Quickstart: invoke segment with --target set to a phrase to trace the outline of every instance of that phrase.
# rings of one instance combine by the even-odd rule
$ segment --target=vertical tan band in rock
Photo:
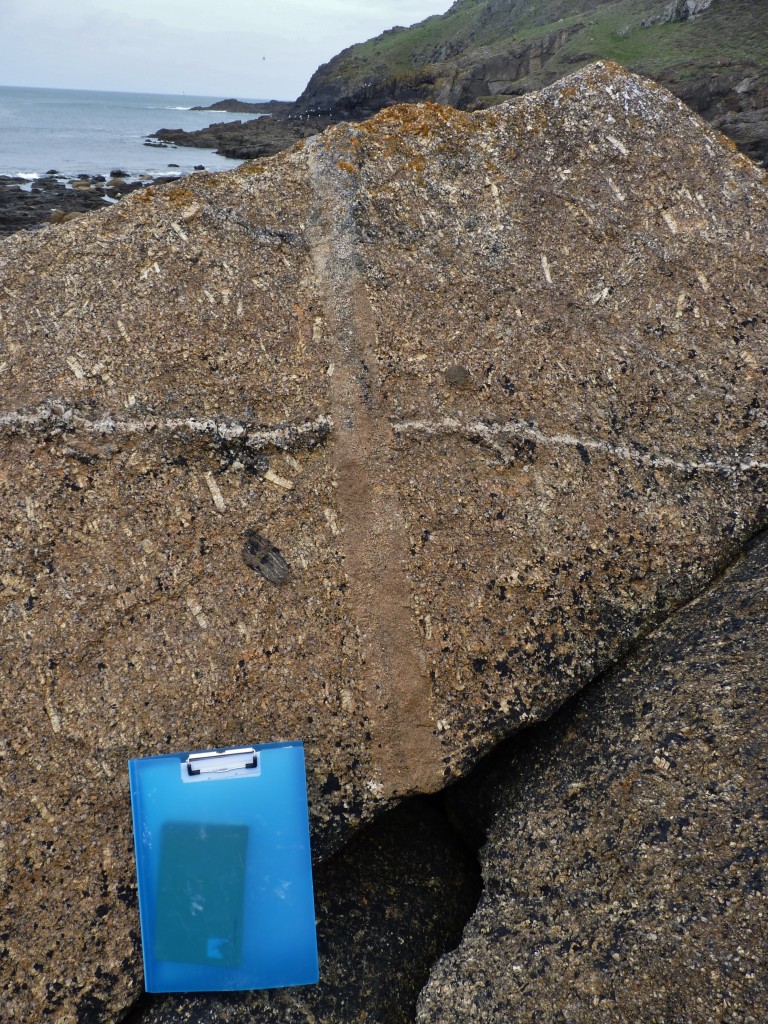
[[[442,783],[442,758],[431,706],[430,682],[420,650],[420,637],[412,610],[406,568],[408,543],[393,476],[397,472],[392,459],[393,432],[379,399],[374,319],[367,292],[356,265],[356,245],[347,174],[339,169],[323,143],[311,142],[305,150],[320,213],[308,233],[313,254],[317,288],[324,308],[329,350],[334,356],[334,370],[331,380],[332,415],[336,428],[331,448],[336,470],[338,504],[343,525],[339,538],[350,583],[350,595],[361,630],[373,739],[373,750],[385,794],[394,795],[439,788]]]

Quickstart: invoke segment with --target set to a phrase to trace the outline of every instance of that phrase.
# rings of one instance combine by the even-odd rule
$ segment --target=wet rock
[[[61,223],[63,219],[57,212],[80,214],[105,208],[105,199],[114,200],[143,187],[145,179],[134,181],[113,178],[107,181],[101,176],[80,175],[68,188],[64,180],[50,175],[34,180],[31,186],[23,179],[13,179],[0,176],[0,238],[20,230],[37,228],[45,224]],[[153,180],[160,182],[176,179],[161,177]]]
[[[463,366],[455,364],[446,368],[445,373],[445,379],[447,384],[457,387],[462,387],[468,385],[471,379],[469,371]]]
[[[416,999],[436,958],[459,941],[464,923],[480,896],[477,863],[457,841],[442,815],[427,801],[419,800],[403,805],[354,839],[341,853],[315,871],[316,906],[321,973],[319,985],[290,990],[223,995],[147,997],[133,1019],[138,1024],[256,1024],[301,1024],[309,1020],[321,1024],[352,1024],[361,1020],[383,1024],[409,1024],[414,1018]]]
[[[0,967],[12,1012],[29,1019],[48,1006],[62,1020],[88,999],[116,1014],[133,1001],[140,984],[126,761],[155,752],[301,737],[306,742],[314,850],[322,860],[360,826],[406,794],[434,791],[464,773],[498,740],[543,719],[709,581],[766,519],[767,444],[764,418],[766,194],[764,175],[666,92],[613,66],[596,66],[554,88],[490,112],[470,114],[431,105],[390,109],[362,126],[339,126],[273,160],[144,190],[95,217],[6,240],[0,248],[3,360],[0,430],[4,690],[2,712],[6,890],[1,913],[13,921],[12,953]],[[243,561],[242,536],[251,524],[281,552],[292,571],[277,587]],[[444,368],[465,366],[473,386],[446,387]]]
[[[0,178],[0,238],[21,230],[36,227],[49,222],[52,212],[59,208],[66,212],[83,211],[104,208],[103,196],[100,192],[90,188],[88,183],[78,182],[85,187],[69,190],[63,181],[50,175],[35,181],[31,187],[22,179]]]
[[[765,814],[764,768],[768,757],[768,729],[763,711],[768,693],[767,631],[768,539],[766,535],[708,594],[680,611],[638,648],[629,659],[538,731],[535,739],[498,761],[453,800],[454,814],[491,828],[482,856],[485,892],[459,948],[438,963],[420,999],[419,1022],[511,1021],[571,1022],[680,1021],[703,1024],[713,1021],[762,1022],[768,1002],[768,980],[763,964],[768,932],[764,911],[764,852],[768,836]]]

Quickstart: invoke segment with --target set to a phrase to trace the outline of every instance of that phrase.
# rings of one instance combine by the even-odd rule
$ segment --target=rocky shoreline
[[[323,131],[341,118],[335,117],[323,117],[304,115],[288,115],[280,114],[260,117],[246,121],[219,122],[195,131],[187,131],[183,129],[167,128],[158,130],[152,138],[164,143],[179,146],[212,149],[220,155],[236,159],[255,159],[274,155],[301,140]],[[241,105],[256,107],[255,103]],[[240,106],[225,108],[239,110]],[[217,105],[217,109],[225,109]]]
[[[38,228],[46,224],[66,222],[120,200],[123,196],[152,184],[159,184],[174,180],[179,176],[174,174],[155,176],[133,176],[115,167],[110,177],[82,173],[74,178],[52,170],[37,179],[0,175],[0,239],[21,230]],[[201,164],[197,169],[204,169]]]
[[[0,175],[0,239],[21,230],[38,228],[47,224],[65,222],[118,201],[124,196],[152,184],[160,184],[178,179],[179,172],[160,176],[132,175],[116,167],[108,179],[103,175],[82,173],[73,178],[53,170],[34,180],[16,176]],[[145,146],[172,149],[178,146],[214,151],[231,159],[242,160],[272,156],[336,123],[339,118],[295,116],[286,112],[294,104],[278,101],[256,104],[226,99],[206,109],[221,111],[235,109],[263,115],[252,120],[216,123],[194,132],[177,129],[160,129],[145,141]],[[204,164],[198,164],[194,170],[205,170]],[[169,171],[177,165],[169,163]]]

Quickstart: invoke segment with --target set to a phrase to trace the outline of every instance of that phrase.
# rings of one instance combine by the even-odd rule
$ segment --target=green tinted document
[[[248,826],[166,822],[161,831],[154,945],[154,955],[159,960],[227,967],[239,967],[242,952],[246,859]]]

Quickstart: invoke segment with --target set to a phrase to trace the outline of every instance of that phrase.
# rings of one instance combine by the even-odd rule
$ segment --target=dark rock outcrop
[[[0,176],[0,238],[21,230],[33,228],[49,223],[58,224],[88,212],[104,209],[107,200],[116,200],[145,186],[148,182],[111,179],[105,182],[103,176],[96,177],[83,174],[74,186],[68,187],[66,179],[57,175],[50,175],[37,179],[31,184],[23,179]]]
[[[768,831],[765,808],[768,725],[764,711],[768,694],[768,536],[760,542],[702,598],[679,612],[616,669],[536,733],[536,738],[474,780],[470,790],[453,797],[454,814],[491,829],[482,857],[486,890],[457,950],[438,963],[420,999],[419,1022],[441,1024],[535,1020],[542,1024],[640,1021],[737,1022],[760,1024],[768,1007],[768,977],[763,960],[768,943],[764,878]]]
[[[307,138],[323,130],[333,122],[326,118],[309,117],[281,118],[265,116],[248,121],[222,122],[194,131],[179,129],[159,129],[153,138],[165,143],[189,147],[213,149],[221,155],[237,159],[254,159],[273,155],[289,147],[299,140]]]
[[[302,737],[306,743],[314,850],[322,861],[359,827],[407,794],[435,791],[467,771],[494,743],[546,718],[709,582],[768,518],[765,279],[768,209],[765,175],[666,91],[615,66],[597,65],[539,94],[475,115],[432,105],[388,109],[366,124],[337,126],[274,159],[141,191],[108,210],[0,243],[0,480],[2,680],[2,923],[9,953],[1,962],[4,1005],[17,1019],[67,1021],[95,1006],[115,1017],[136,999],[140,975],[126,761],[156,752]],[[242,559],[248,528],[279,548],[291,571],[278,587]]]
[[[711,71],[708,75],[692,73],[692,69],[685,65],[659,75],[659,81],[681,98],[693,109],[735,142],[751,159],[764,164],[768,161],[768,70],[748,60]]]
[[[292,112],[293,106],[292,102],[274,100],[259,102],[242,101],[234,98],[230,98],[216,102],[208,106],[193,106],[191,110],[200,111],[239,112],[251,113],[270,114],[288,113]]]
[[[104,208],[104,191],[98,188],[68,189],[64,180],[57,177],[45,177],[36,180],[32,185],[22,179],[0,177],[0,237],[43,223],[50,222],[52,213],[56,210],[62,211],[62,215],[81,213]]]

